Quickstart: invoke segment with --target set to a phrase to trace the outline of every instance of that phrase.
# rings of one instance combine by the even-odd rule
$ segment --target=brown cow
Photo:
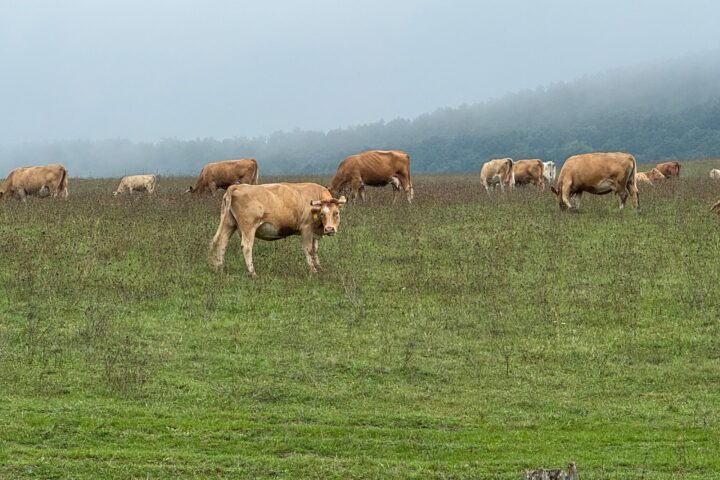
[[[680,175],[681,166],[679,162],[674,161],[659,163],[655,166],[666,178],[675,177],[679,177]]]
[[[195,187],[190,187],[185,191],[196,195],[203,194],[208,189],[213,196],[218,189],[227,189],[230,185],[237,184],[245,184],[256,185],[258,182],[258,165],[256,160],[251,158],[244,158],[246,159],[221,161],[206,164],[202,169],[197,180]]]
[[[556,195],[561,210],[574,207],[570,201],[571,197],[576,196],[578,205],[583,192],[601,195],[614,192],[619,196],[620,207],[622,210],[629,194],[633,206],[639,212],[639,197],[636,182],[636,160],[631,154],[620,152],[613,153],[593,153],[577,155],[568,158],[563,165],[558,178],[557,187],[551,187],[552,192]]]
[[[266,240],[276,240],[292,235],[300,235],[307,262],[311,272],[316,273],[320,267],[317,255],[319,239],[326,235],[331,236],[335,234],[340,222],[340,208],[346,201],[344,196],[336,200],[325,187],[312,183],[279,183],[260,185],[231,185],[223,197],[219,227],[211,243],[209,261],[217,269],[223,268],[224,256],[230,236],[237,230],[240,231],[242,248],[248,274],[252,277],[256,276],[252,258],[252,251],[255,238]]]
[[[656,180],[662,180],[666,179],[665,175],[661,171],[656,168],[654,168],[649,171],[645,172],[638,172],[636,175],[636,180],[637,184],[648,184],[653,185]]]
[[[518,160],[513,163],[513,176],[514,174],[515,185],[524,185],[531,184],[537,186],[540,190],[544,190],[545,185],[544,166],[543,162],[538,159],[531,159],[529,160]]]
[[[27,195],[36,195],[43,197],[50,195],[54,197],[67,198],[68,196],[67,186],[68,180],[66,168],[62,165],[58,164],[50,164],[45,166],[23,167],[17,168],[11,171],[0,187],[0,199],[15,197],[24,201]]]
[[[127,191],[131,194],[135,191],[141,192],[144,191],[150,194],[154,194],[156,186],[156,176],[151,174],[149,175],[136,175],[126,176],[122,178],[117,188],[112,195],[116,196]]]
[[[329,187],[329,191],[336,197],[349,188],[352,200],[356,199],[359,193],[361,199],[365,200],[365,186],[385,186],[391,183],[393,190],[393,203],[396,202],[398,192],[402,189],[405,193],[408,202],[412,203],[414,192],[410,177],[409,166],[410,161],[409,156],[406,152],[397,150],[372,150],[349,156],[340,163]]]
[[[485,163],[482,168],[480,174],[481,182],[485,188],[487,193],[490,194],[490,185],[494,189],[495,185],[499,184],[502,192],[504,192],[506,185],[511,191],[515,183],[513,168],[513,160],[509,158],[491,160]]]

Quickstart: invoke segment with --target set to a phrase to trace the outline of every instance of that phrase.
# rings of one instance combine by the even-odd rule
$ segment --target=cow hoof
[[[253,280],[257,278],[257,274],[254,272],[249,272],[248,274],[249,278]]]

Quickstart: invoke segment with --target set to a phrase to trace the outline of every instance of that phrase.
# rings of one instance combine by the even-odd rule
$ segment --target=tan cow
[[[681,166],[679,162],[674,161],[659,163],[655,166],[666,178],[675,177],[679,177],[680,175]]]
[[[131,194],[135,191],[140,192],[146,192],[149,194],[154,194],[156,187],[156,176],[151,174],[147,175],[138,175],[126,176],[122,178],[117,188],[113,193],[114,197],[127,191]]]
[[[252,277],[256,276],[252,258],[254,239],[275,240],[292,235],[300,235],[307,262],[311,272],[316,273],[320,267],[317,254],[319,239],[326,235],[331,236],[336,233],[340,222],[340,208],[346,201],[344,196],[336,200],[325,187],[312,183],[279,183],[260,185],[231,185],[223,197],[219,227],[211,243],[209,261],[217,270],[223,267],[226,247],[231,236],[236,230],[240,231],[242,248],[248,274]]]
[[[637,184],[646,184],[653,185],[655,181],[660,180],[665,180],[666,178],[664,174],[656,168],[654,168],[649,171],[645,172],[638,172],[636,175],[636,180]]]
[[[540,190],[544,190],[545,185],[544,166],[543,162],[538,159],[531,159],[527,160],[518,160],[513,163],[513,172],[515,185],[524,185],[531,184],[537,186]]]
[[[245,184],[256,185],[258,182],[258,165],[256,160],[251,158],[221,161],[206,164],[202,169],[197,179],[195,187],[190,187],[185,191],[199,196],[209,190],[212,195],[215,195],[217,189],[227,189],[230,185],[237,184]]]
[[[718,169],[712,169],[710,172],[710,178],[714,180],[720,180],[720,170]]]
[[[349,188],[352,201],[359,195],[361,199],[365,200],[365,186],[385,186],[391,183],[393,190],[393,203],[396,202],[398,192],[402,189],[408,202],[412,203],[414,192],[410,176],[409,165],[410,161],[409,156],[406,152],[398,150],[372,150],[349,156],[340,163],[328,189],[335,198]]]
[[[572,156],[566,160],[562,167],[558,178],[557,187],[551,187],[552,192],[556,195],[561,211],[570,208],[574,208],[570,201],[571,197],[576,196],[578,205],[583,192],[601,195],[614,192],[619,196],[620,209],[623,209],[629,194],[633,207],[639,211],[639,197],[636,182],[636,160],[631,154],[620,152],[613,153],[591,153]]]
[[[487,193],[490,194],[490,186],[494,187],[499,184],[502,192],[507,186],[512,192],[515,182],[513,167],[513,160],[509,158],[491,160],[485,163],[482,168],[480,174],[481,182],[485,188]]]
[[[24,201],[27,195],[36,195],[42,197],[48,196],[59,197],[64,199],[68,197],[67,182],[68,184],[67,170],[63,165],[57,164],[50,164],[45,166],[23,167],[17,168],[11,171],[5,180],[0,186],[0,199],[15,197]]]

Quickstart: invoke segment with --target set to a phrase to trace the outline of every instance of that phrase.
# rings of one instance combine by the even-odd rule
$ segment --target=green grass
[[[615,198],[584,196],[581,213],[561,213],[551,195],[530,189],[487,198],[477,176],[415,176],[416,204],[389,206],[390,191],[368,189],[369,202],[345,207],[338,235],[321,241],[320,258],[325,270],[316,277],[308,273],[298,238],[255,244],[256,281],[247,278],[237,236],[231,241],[224,274],[213,273],[205,258],[220,216],[217,199],[196,200],[179,193],[189,179],[161,178],[158,198],[112,198],[115,180],[71,180],[68,202],[36,199],[0,204],[0,478],[174,478],[178,477],[279,478],[520,478],[524,468],[561,466],[576,460],[582,479],[720,479],[720,220],[708,212],[720,189],[705,176],[720,161],[684,162],[684,178],[641,190],[642,215],[617,211]]]

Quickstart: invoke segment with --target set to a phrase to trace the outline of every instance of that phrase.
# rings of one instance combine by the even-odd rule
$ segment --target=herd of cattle
[[[205,164],[194,185],[185,191],[193,196],[225,190],[221,208],[220,224],[212,240],[209,262],[217,268],[222,268],[228,241],[236,230],[240,232],[242,249],[248,274],[255,277],[252,253],[255,238],[274,240],[300,234],[310,272],[317,272],[320,267],[318,256],[318,241],[324,236],[334,236],[340,223],[340,209],[346,202],[345,193],[353,200],[359,197],[364,200],[366,186],[393,186],[393,204],[402,189],[409,204],[413,201],[414,193],[409,170],[410,159],[407,153],[396,150],[373,150],[349,156],[341,162],[328,188],[314,183],[288,183],[258,184],[258,162],[254,159],[229,160]],[[565,161],[557,176],[555,163],[533,159],[513,161],[509,158],[490,160],[483,165],[480,176],[481,182],[488,194],[498,185],[502,191],[511,190],[517,185],[534,185],[542,190],[549,183],[561,209],[576,208],[583,193],[599,194],[616,193],[622,209],[629,197],[634,208],[639,210],[638,184],[649,184],[680,175],[680,164],[676,161],[660,163],[648,172],[638,172],[635,158],[627,152],[576,154]],[[28,196],[68,198],[68,172],[62,164],[12,169],[0,187],[0,199],[13,198],[24,200]],[[140,192],[155,193],[157,182],[155,175],[134,175],[123,177],[113,195]],[[710,178],[720,180],[720,170],[712,169]],[[711,208],[720,214],[720,200]]]

